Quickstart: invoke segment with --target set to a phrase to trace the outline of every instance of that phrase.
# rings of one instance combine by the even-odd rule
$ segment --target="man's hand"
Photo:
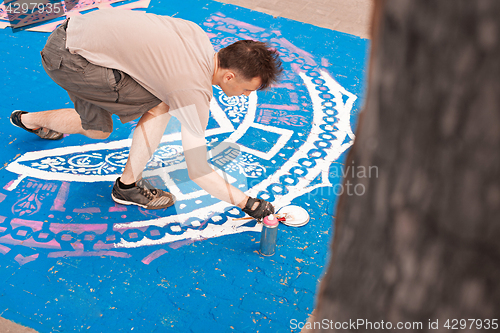
[[[264,217],[274,213],[274,208],[271,203],[264,200],[249,197],[244,208],[242,209],[245,213],[254,218],[261,221]]]

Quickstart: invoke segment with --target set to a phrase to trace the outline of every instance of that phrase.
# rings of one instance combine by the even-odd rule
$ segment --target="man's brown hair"
[[[222,49],[218,53],[219,65],[221,68],[233,70],[242,75],[246,80],[250,80],[256,77],[260,77],[262,81],[261,86],[257,89],[261,90],[267,88],[273,83],[277,82],[279,77],[283,70],[281,61],[278,53],[275,49],[271,49],[266,43],[250,40],[240,40]]]

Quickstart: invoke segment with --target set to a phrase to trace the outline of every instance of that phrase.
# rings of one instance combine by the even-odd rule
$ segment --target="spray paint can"
[[[261,234],[260,249],[260,253],[265,256],[272,256],[275,252],[277,235],[279,223],[278,219],[274,215],[270,215],[263,218],[263,226]]]

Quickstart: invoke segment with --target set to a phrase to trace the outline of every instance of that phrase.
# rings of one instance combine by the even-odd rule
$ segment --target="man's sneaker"
[[[55,140],[61,139],[63,136],[63,134],[49,129],[43,128],[34,129],[29,129],[26,127],[24,125],[21,121],[21,115],[24,114],[29,113],[25,111],[16,110],[10,115],[10,120],[12,124],[29,132],[33,133],[37,135],[42,139]]]
[[[144,179],[137,181],[135,187],[128,189],[123,189],[119,187],[117,178],[112,190],[112,199],[119,204],[128,205],[136,205],[148,209],[163,209],[172,206],[175,202],[175,197],[171,194],[160,189],[156,189]]]

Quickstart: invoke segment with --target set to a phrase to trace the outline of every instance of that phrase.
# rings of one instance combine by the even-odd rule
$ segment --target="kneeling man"
[[[236,205],[252,217],[259,219],[274,212],[274,207],[267,201],[249,197],[226,181],[210,168],[206,158],[205,131],[208,122],[210,101],[212,97],[212,85],[218,85],[227,96],[249,95],[253,91],[264,89],[277,80],[282,70],[278,54],[264,43],[248,40],[239,41],[215,52],[206,33],[195,23],[181,19],[141,12],[112,9],[104,9],[68,19],[51,34],[41,54],[43,67],[51,78],[67,91],[75,109],[62,109],[36,112],[14,111],[11,116],[11,123],[45,139],[61,139],[64,133],[69,134],[79,133],[95,139],[106,139],[113,130],[112,114],[116,114],[123,124],[140,117],[134,132],[129,156],[123,174],[116,181],[112,190],[112,197],[115,202],[128,205],[133,204],[149,209],[158,209],[170,207],[176,201],[172,194],[152,187],[142,176],[142,171],[159,144],[170,118],[174,116],[180,120],[183,149],[190,178],[202,188],[216,198]]]

